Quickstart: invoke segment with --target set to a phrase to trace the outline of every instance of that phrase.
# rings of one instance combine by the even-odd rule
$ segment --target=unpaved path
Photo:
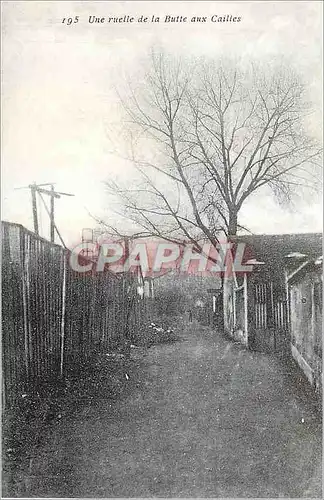
[[[175,344],[152,347],[144,360],[142,374],[145,384],[131,396],[116,402],[103,399],[52,426],[32,464],[31,475],[28,481],[28,496],[49,497],[263,497],[320,497],[320,477],[321,429],[318,417],[306,395],[299,390],[282,363],[273,357],[248,351],[224,339],[216,333],[195,324],[183,333],[186,340]]]

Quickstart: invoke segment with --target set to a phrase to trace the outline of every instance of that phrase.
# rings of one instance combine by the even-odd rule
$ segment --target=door
[[[272,352],[285,353],[289,345],[289,326],[287,300],[286,291],[284,287],[273,282],[262,282],[254,284],[253,297],[253,302],[250,341],[250,347],[254,350],[265,352]]]

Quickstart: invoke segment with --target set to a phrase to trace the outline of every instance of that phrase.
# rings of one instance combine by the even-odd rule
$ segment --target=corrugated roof
[[[304,254],[307,260],[318,258],[322,253],[322,233],[297,233],[295,234],[258,235],[247,235],[234,237],[233,242],[243,242],[247,246],[245,254],[249,259],[254,258],[267,264],[271,263],[280,266],[286,261],[289,254]]]

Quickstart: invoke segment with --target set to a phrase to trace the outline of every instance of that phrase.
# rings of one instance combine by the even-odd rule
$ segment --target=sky
[[[318,111],[312,119],[312,133],[321,139],[322,79],[322,2],[268,2],[136,2],[2,1],[2,219],[20,223],[32,230],[32,215],[29,189],[18,189],[33,183],[55,183],[58,191],[73,193],[74,197],[62,197],[56,204],[56,222],[67,246],[80,241],[82,229],[96,225],[88,212],[108,220],[110,216],[109,201],[102,182],[117,175],[127,178],[131,175],[133,166],[114,154],[109,132],[122,119],[114,88],[125,83],[125,74],[135,81],[151,47],[157,45],[177,55],[237,56],[261,59],[285,56],[302,72],[307,82],[310,98]],[[322,231],[321,195],[312,193],[290,208],[280,206],[273,197],[257,197],[244,206],[241,222],[255,232],[265,233]],[[162,22],[168,16],[207,16],[208,22],[203,24]],[[89,23],[89,16],[110,17],[134,16],[134,23]],[[210,21],[211,15],[241,16],[241,23],[214,23]],[[45,237],[49,237],[48,218],[44,208],[39,206],[40,232]],[[160,23],[141,23],[136,21],[142,14],[150,19],[152,15],[160,16]],[[68,25],[62,19],[78,17],[78,22]]]

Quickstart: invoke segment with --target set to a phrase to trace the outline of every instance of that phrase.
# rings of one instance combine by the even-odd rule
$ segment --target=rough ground
[[[117,401],[101,398],[49,427],[30,464],[29,475],[25,480],[26,496],[51,497],[288,497],[320,497],[321,423],[307,390],[282,362],[271,356],[247,351],[206,328],[194,324],[184,332],[184,341],[173,344],[152,347],[145,358],[140,372],[141,384],[132,395]]]

